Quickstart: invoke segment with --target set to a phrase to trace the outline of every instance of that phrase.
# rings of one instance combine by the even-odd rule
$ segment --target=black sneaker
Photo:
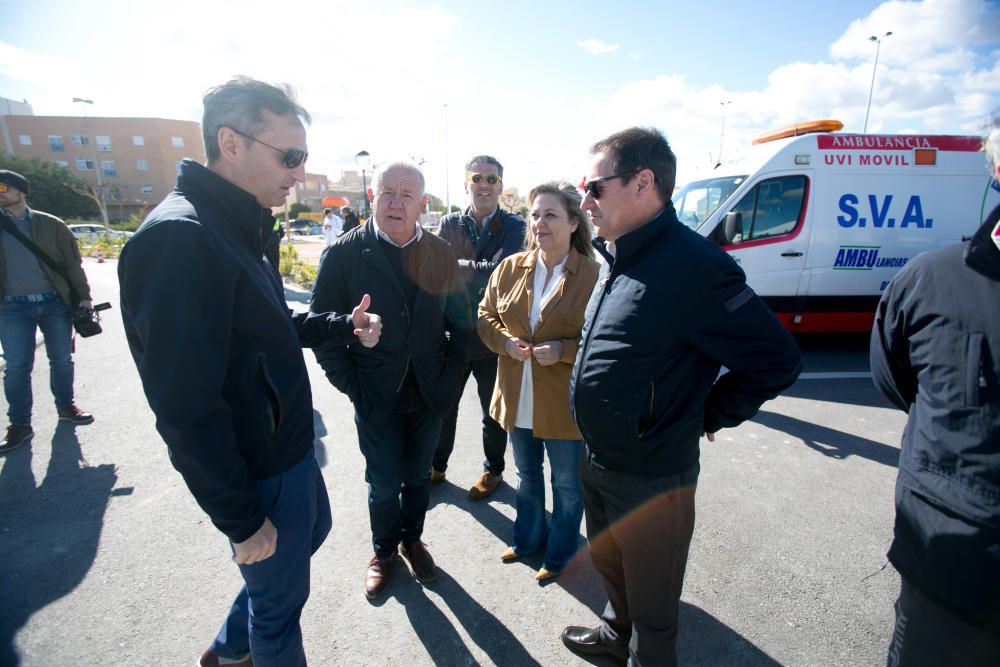
[[[76,425],[86,425],[94,422],[94,418],[92,414],[84,412],[73,404],[64,408],[57,409],[59,420],[71,422]]]
[[[33,431],[31,425],[10,424],[7,429],[6,435],[0,445],[0,454],[4,454],[15,449],[23,444],[33,436]]]

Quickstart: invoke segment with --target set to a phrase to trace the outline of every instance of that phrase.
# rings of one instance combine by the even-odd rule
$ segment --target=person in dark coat
[[[597,628],[570,626],[563,631],[562,641],[572,652],[586,656],[603,655],[633,665],[675,665],[679,601],[695,517],[695,493],[699,472],[699,439],[704,433],[711,442],[719,429],[733,427],[754,416],[761,405],[795,382],[801,367],[801,355],[794,340],[746,283],[744,273],[728,254],[678,221],[670,200],[674,185],[677,161],[660,131],[633,128],[614,134],[594,145],[581,208],[589,212],[599,236],[594,245],[606,261],[589,302],[570,386],[570,407],[587,447],[579,471],[591,560],[604,582],[609,600]]]
[[[342,210],[343,224],[341,234],[345,234],[352,229],[360,225],[360,221],[357,214],[349,207],[344,207]]]
[[[467,359],[468,343],[474,331],[454,252],[448,243],[422,230],[418,222],[424,195],[424,177],[415,165],[393,161],[379,168],[373,179],[374,214],[367,223],[343,235],[324,251],[309,308],[316,313],[334,310],[370,292],[372,307],[382,313],[382,336],[377,346],[371,349],[358,345],[326,344],[316,349],[316,357],[331,383],[348,396],[354,405],[359,444],[364,457],[373,552],[364,575],[365,595],[371,600],[385,593],[400,555],[408,561],[418,582],[427,583],[436,578],[436,565],[421,537],[430,495],[430,467],[443,416],[455,401]]]
[[[896,514],[893,541],[887,556],[901,575],[901,590],[895,606],[896,621],[887,657],[888,667],[979,665],[1000,665],[1000,209],[997,205],[970,241],[915,256],[890,282],[878,306],[871,339],[871,364],[875,385],[892,404],[909,414],[902,441],[895,497]],[[994,179],[992,187],[1000,191],[1000,123],[990,133],[984,145]]]
[[[366,313],[369,300],[364,297],[350,315],[290,313],[276,268],[263,258],[266,240],[273,237],[274,220],[269,208],[283,204],[289,191],[305,180],[307,112],[295,102],[290,89],[240,77],[209,91],[204,100],[203,130],[208,166],[185,160],[181,164],[175,190],[152,211],[122,251],[118,268],[125,334],[158,430],[169,449],[170,459],[199,505],[230,542],[232,556],[244,581],[215,640],[201,656],[200,666],[295,667],[306,665],[299,619],[310,590],[310,558],[332,527],[326,486],[314,455],[313,409],[309,380],[301,349],[325,343],[375,345],[378,340],[378,317]]]
[[[525,220],[500,208],[499,200],[503,187],[503,165],[493,156],[481,155],[472,158],[466,166],[465,190],[469,194],[471,203],[464,213],[452,213],[442,218],[438,234],[450,243],[458,256],[458,265],[469,296],[470,318],[475,322],[489,277],[503,259],[523,250],[526,228]],[[491,495],[501,483],[505,465],[504,457],[507,445],[507,433],[490,415],[490,404],[496,380],[498,363],[497,354],[487,348],[476,334],[471,343],[469,361],[462,383],[463,389],[471,373],[475,378],[482,416],[483,472],[468,491],[469,500],[481,500]],[[445,418],[433,460],[432,481],[437,484],[444,481],[449,458],[454,448],[456,427],[461,392]]]

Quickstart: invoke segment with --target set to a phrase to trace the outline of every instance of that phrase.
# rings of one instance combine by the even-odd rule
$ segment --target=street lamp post
[[[445,173],[446,195],[446,215],[451,212],[450,195],[450,185],[448,181],[449,177],[449,157],[448,134],[448,103],[443,104],[444,112],[444,133],[445,155]]]
[[[96,141],[90,136],[91,132],[88,109],[85,105],[85,128],[88,140],[91,144],[93,148],[94,162],[94,166],[96,178],[96,193],[104,227],[108,229],[109,225],[105,201],[105,195],[103,185],[102,172],[100,168],[99,160],[96,147]],[[94,104],[93,100],[84,98],[74,97],[72,103],[81,103],[92,106]]]
[[[888,31],[881,37],[873,35],[869,37],[869,41],[876,42],[877,45],[869,94],[864,125],[863,133],[867,134],[867,127],[872,98],[873,91],[876,75],[881,43],[883,39],[894,34],[890,31]]]
[[[723,148],[725,125],[727,106],[733,103],[730,99],[729,101],[720,102],[723,111],[722,120],[722,125],[720,135],[720,146],[715,167],[717,168],[722,165],[721,159]]]
[[[369,209],[368,207],[369,203],[367,190],[366,173],[371,163],[371,156],[367,151],[363,150],[356,154],[355,158],[357,165],[361,168],[363,181],[362,195],[364,203],[364,210],[362,213],[362,218],[367,218]]]

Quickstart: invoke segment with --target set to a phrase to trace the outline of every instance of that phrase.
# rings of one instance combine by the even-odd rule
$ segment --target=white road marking
[[[870,372],[807,372],[799,374],[798,380],[821,380],[844,379],[871,379],[872,375]]]

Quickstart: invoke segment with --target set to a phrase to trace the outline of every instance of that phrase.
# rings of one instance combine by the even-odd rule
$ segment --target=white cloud
[[[589,126],[613,131],[629,125],[653,125],[665,131],[679,158],[680,182],[691,178],[697,169],[708,168],[718,159],[723,118],[725,112],[723,159],[732,158],[763,132],[806,120],[837,119],[845,123],[845,131],[863,131],[875,47],[866,38],[892,29],[895,33],[882,44],[868,128],[876,132],[903,132],[980,133],[984,118],[1000,108],[1000,50],[983,51],[983,45],[1000,45],[1000,6],[978,0],[926,0],[922,2],[888,1],[864,18],[853,22],[830,48],[831,62],[794,62],[774,68],[762,90],[727,90],[719,86],[692,86],[681,74],[664,74],[651,79],[626,83],[606,99],[588,101],[585,108]],[[733,104],[723,107],[720,102],[730,100]]]
[[[620,45],[615,44],[608,44],[596,39],[587,39],[577,43],[577,45],[595,56],[598,56],[617,51]]]

